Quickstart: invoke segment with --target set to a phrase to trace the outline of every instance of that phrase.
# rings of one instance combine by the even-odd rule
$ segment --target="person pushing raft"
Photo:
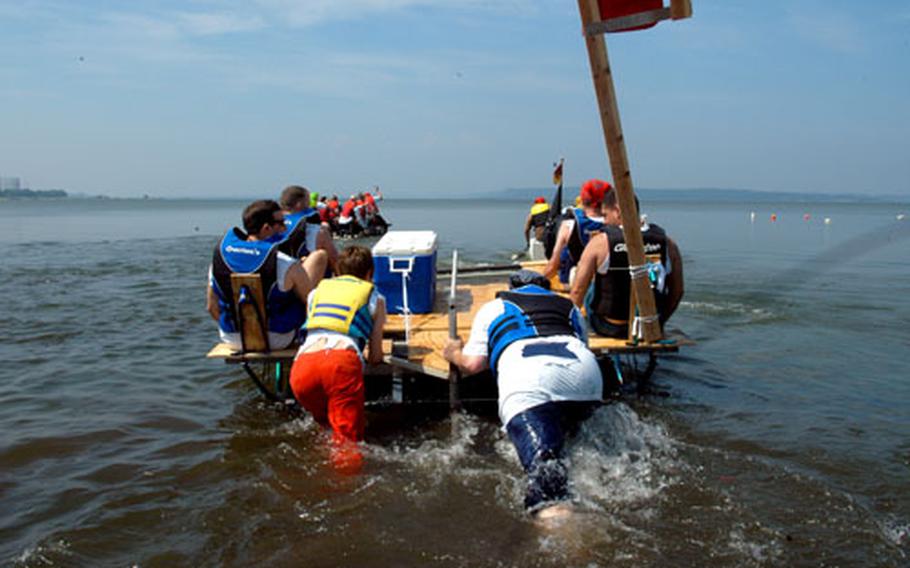
[[[500,418],[517,452],[529,480],[524,503],[529,512],[543,518],[567,512],[570,497],[567,466],[564,457],[564,441],[601,404],[603,387],[602,376],[594,354],[586,347],[587,336],[580,312],[569,300],[551,292],[549,280],[535,271],[521,270],[510,277],[510,291],[498,293],[496,299],[483,305],[476,314],[467,344],[458,339],[449,339],[443,350],[444,358],[470,375],[491,368],[498,385]]]
[[[386,314],[385,301],[372,284],[373,261],[370,249],[360,246],[349,246],[340,253],[337,266],[339,276],[321,281],[308,297],[308,315],[305,323],[306,339],[299,349],[291,369],[290,385],[296,399],[320,424],[331,427],[334,441],[333,462],[340,470],[353,471],[358,470],[362,458],[353,443],[363,440],[365,423],[364,365],[381,363],[383,356],[382,337]]]

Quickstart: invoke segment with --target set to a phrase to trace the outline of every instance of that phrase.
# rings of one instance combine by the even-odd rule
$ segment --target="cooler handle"
[[[413,268],[415,257],[390,257],[389,262],[389,271],[392,273],[397,273],[410,274]]]

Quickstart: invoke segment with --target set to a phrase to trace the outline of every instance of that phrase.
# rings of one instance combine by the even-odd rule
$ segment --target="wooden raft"
[[[448,379],[449,364],[442,356],[442,349],[448,338],[448,317],[447,312],[448,294],[439,293],[437,297],[433,313],[410,316],[410,335],[408,359],[385,357],[388,363],[442,379]],[[466,284],[456,286],[456,306],[458,335],[467,341],[474,317],[482,305],[494,299],[497,292],[507,289],[506,283]],[[691,341],[682,336],[676,337],[671,335],[667,343],[645,344],[633,344],[624,339],[605,338],[591,334],[589,338],[589,347],[596,355],[648,353],[668,353],[677,352],[680,345],[692,345]],[[405,335],[405,318],[401,315],[389,315],[385,328],[386,338],[403,339]]]
[[[449,364],[442,356],[442,350],[448,338],[448,293],[437,293],[433,313],[410,315],[410,330],[407,357],[392,356],[392,340],[403,341],[405,337],[405,317],[401,315],[389,315],[384,331],[385,339],[384,344],[385,362],[391,366],[441,379],[448,380]],[[497,292],[507,289],[504,283],[474,284],[467,283],[456,286],[456,306],[458,335],[467,341],[474,317],[482,305],[494,299]],[[633,344],[624,339],[605,338],[591,334],[589,338],[589,348],[597,355],[677,352],[679,346],[693,343],[683,336],[670,336],[668,342],[652,344]],[[296,352],[296,347],[267,353],[242,353],[225,344],[218,344],[207,354],[208,358],[221,358],[230,363],[253,362],[291,362]]]

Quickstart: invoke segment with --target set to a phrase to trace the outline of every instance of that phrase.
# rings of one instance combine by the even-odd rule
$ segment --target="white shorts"
[[[503,426],[516,415],[530,408],[552,401],[602,401],[603,391],[602,376],[595,357],[582,341],[572,336],[557,336],[516,341],[505,349],[498,363],[499,413]],[[552,346],[565,353],[561,356],[546,354],[547,349]]]

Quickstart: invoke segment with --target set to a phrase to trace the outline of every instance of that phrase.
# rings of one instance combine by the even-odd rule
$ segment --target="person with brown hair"
[[[283,190],[280,197],[280,203],[284,213],[285,227],[284,233],[277,238],[281,241],[280,247],[283,253],[299,258],[304,258],[313,252],[320,250],[324,250],[328,257],[329,266],[333,268],[338,256],[328,225],[323,225],[319,212],[309,204],[311,200],[309,190],[301,186],[291,185]]]
[[[349,443],[363,440],[365,421],[364,365],[381,363],[383,358],[382,337],[386,314],[385,301],[372,284],[373,259],[369,248],[353,245],[342,250],[337,263],[338,277],[323,280],[309,295],[307,320],[304,325],[306,337],[297,354],[291,370],[290,385],[296,399],[320,424],[330,426],[337,446],[350,449]],[[345,451],[333,453],[333,461],[343,469],[358,469],[361,459],[358,451]]]
[[[602,212],[605,222],[602,232],[593,236],[584,249],[578,264],[576,276],[571,289],[571,300],[579,307],[584,306],[590,327],[597,335],[616,338],[629,338],[629,325],[631,282],[629,268],[629,260],[621,224],[620,208],[615,192],[608,192],[602,203]],[[679,247],[659,225],[645,222],[640,226],[646,256],[648,275],[654,294],[660,324],[662,328],[679,305],[684,293],[683,262]],[[636,210],[639,203],[636,197]]]
[[[284,230],[284,217],[279,204],[272,200],[257,200],[246,207],[242,216],[245,232],[236,227],[227,232],[215,248],[209,272],[206,309],[217,322],[221,341],[237,348],[241,346],[239,322],[235,321],[235,309],[231,278],[232,273],[255,273],[260,275],[265,298],[269,346],[273,349],[280,349],[292,343],[297,337],[297,332],[305,317],[305,302],[308,294],[321,278],[326,266],[327,258],[325,252],[317,251],[301,261],[280,251],[276,238]]]

